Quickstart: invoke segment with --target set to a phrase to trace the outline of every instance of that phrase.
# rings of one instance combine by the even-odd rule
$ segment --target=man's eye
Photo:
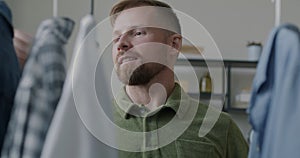
[[[116,37],[118,38],[114,38],[113,41],[115,43],[117,43],[119,41],[120,37]]]
[[[137,33],[136,31],[134,35],[136,36],[140,36],[146,33],[142,31],[137,31]]]
[[[137,36],[142,34],[142,32],[136,32],[135,35]]]

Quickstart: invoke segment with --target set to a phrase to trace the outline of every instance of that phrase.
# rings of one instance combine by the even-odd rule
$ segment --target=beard
[[[117,74],[121,82],[122,82],[125,84],[132,85],[130,86],[139,85],[144,85],[150,82],[150,80],[154,77],[165,68],[165,66],[161,64],[157,63],[147,63],[139,66],[132,71],[128,71],[133,73],[126,73],[126,71],[122,71],[119,69],[117,70]]]

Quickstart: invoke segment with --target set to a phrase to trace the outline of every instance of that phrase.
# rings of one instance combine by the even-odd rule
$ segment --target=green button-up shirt
[[[144,142],[135,144],[140,150],[139,152],[119,151],[119,157],[124,158],[197,158],[246,158],[248,151],[248,145],[236,124],[233,121],[228,114],[218,111],[198,102],[187,95],[177,83],[174,89],[164,105],[162,105],[154,111],[149,111],[145,106],[133,104],[132,102],[124,90],[121,91],[116,100],[114,106],[114,122],[120,127],[127,130],[137,132],[143,132],[144,136],[142,141],[133,141],[127,145],[132,145],[132,142]],[[199,136],[199,132],[200,126],[205,126],[210,127],[210,123],[212,126],[208,133],[203,136]],[[205,115],[209,108],[211,116],[218,116],[216,123],[213,117],[207,116]],[[122,134],[117,136],[117,141],[122,141]],[[206,119],[204,124],[204,119]]]

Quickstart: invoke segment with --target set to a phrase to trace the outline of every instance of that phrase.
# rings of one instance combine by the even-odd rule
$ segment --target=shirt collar
[[[187,111],[188,109],[189,102],[190,98],[184,91],[177,82],[176,84],[175,82],[175,87],[173,91],[169,97],[168,98],[166,102],[160,109],[167,108],[169,108],[173,110],[180,119],[182,119]],[[142,107],[144,105],[138,105],[133,103],[132,101],[126,93],[125,87],[123,87],[120,91],[116,98],[115,102],[116,109],[117,111],[121,116],[122,117],[126,119],[127,118],[131,115],[129,111],[134,110],[138,107]]]

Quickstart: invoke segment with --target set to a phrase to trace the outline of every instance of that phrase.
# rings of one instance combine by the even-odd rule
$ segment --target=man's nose
[[[132,48],[132,44],[129,38],[125,35],[120,37],[118,47],[117,46],[118,51],[123,51],[125,52]]]

